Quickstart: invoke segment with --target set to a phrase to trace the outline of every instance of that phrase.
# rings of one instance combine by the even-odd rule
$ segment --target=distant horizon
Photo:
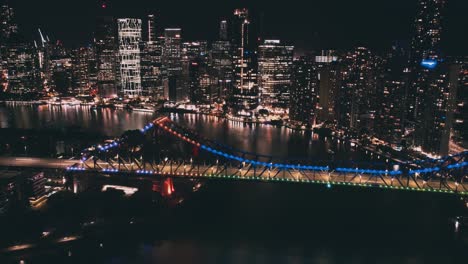
[[[131,5],[122,0],[107,0],[109,9],[115,18],[131,17],[144,19],[149,14],[154,13],[161,18],[158,20],[160,29],[170,27],[181,27],[183,41],[203,40],[216,41],[220,19],[227,19],[235,8],[245,7],[251,10],[253,23],[257,28],[263,16],[264,39],[279,39],[284,42],[295,46],[298,53],[302,53],[324,49],[333,49],[344,50],[362,46],[378,51],[388,50],[396,40],[405,44],[411,41],[412,27],[415,14],[416,0],[400,0],[378,3],[368,0],[363,0],[351,3],[347,1],[334,0],[328,1],[314,1],[306,5],[298,0],[289,0],[286,5],[262,0],[253,2],[241,1],[235,3],[220,3],[210,0],[202,0],[197,2],[177,1],[159,3],[140,0],[133,0]],[[78,47],[92,43],[96,17],[99,7],[99,0],[72,1],[45,0],[38,2],[31,2],[24,0],[9,1],[15,12],[15,20],[18,24],[20,34],[29,40],[38,39],[38,27],[53,41],[59,40],[67,47]],[[464,16],[464,10],[468,10],[468,1],[449,1],[445,16],[445,26],[442,41],[444,54],[454,56],[468,56],[468,37],[465,29],[468,25]],[[322,12],[322,10],[333,10],[329,12]]]

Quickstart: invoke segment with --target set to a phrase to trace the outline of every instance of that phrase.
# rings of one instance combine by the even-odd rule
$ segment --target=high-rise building
[[[336,110],[337,96],[340,83],[341,73],[339,65],[337,61],[338,58],[333,51],[327,50],[329,51],[322,51],[321,56],[315,56],[315,63],[319,81],[318,96],[316,120],[317,123],[327,122],[332,122],[336,120]]]
[[[17,25],[14,21],[14,12],[13,8],[8,5],[7,3],[3,3],[0,7],[0,41],[4,41],[8,39],[14,34],[16,34],[18,29]]]
[[[230,103],[236,114],[240,114],[244,110],[250,110],[255,109],[259,103],[258,93],[259,95],[257,80],[257,65],[255,47],[255,41],[251,39],[251,34],[249,28],[250,23],[248,10],[244,8],[245,9],[235,9],[232,21],[231,33],[233,48],[233,56],[235,75],[235,84]]]
[[[155,15],[148,15],[147,39],[146,39],[140,43],[141,57],[141,73],[142,89],[143,95],[152,97],[152,98],[157,100],[164,99],[164,93],[162,83],[162,49],[161,40],[158,36],[156,25]]]
[[[377,104],[376,115],[376,123],[374,131],[378,137],[387,141],[398,145],[400,144],[404,134],[404,122],[405,106],[404,102],[405,94],[406,69],[405,69],[407,58],[407,50],[398,43],[394,43],[391,48],[391,49],[384,58],[383,71],[381,76],[380,76],[382,84],[378,86],[376,100]]]
[[[186,85],[184,85],[188,76],[188,70],[189,64],[186,58],[183,63],[181,28],[166,28],[164,32],[162,59],[164,74],[163,72],[164,93],[169,100],[176,102],[184,101],[188,97],[188,93]],[[187,73],[184,76],[183,72]]]
[[[293,70],[291,90],[289,112],[289,117],[291,122],[303,125],[310,126],[314,124],[315,109],[317,102],[318,76],[312,59],[307,57],[302,57],[294,61],[293,66]]]
[[[169,75],[180,74],[181,70],[182,47],[181,30],[180,28],[166,28],[164,35],[164,41],[162,58],[164,66]]]
[[[140,42],[142,39],[142,22],[140,19],[128,18],[118,19],[119,56],[120,62],[120,80],[121,90],[124,96],[127,96],[131,98],[142,96],[141,77],[141,73]]]
[[[141,51],[141,72],[142,90],[144,95],[149,96],[155,99],[163,99],[164,97],[162,83],[162,63],[161,58],[162,52],[162,48],[158,40],[156,41],[150,41],[142,42],[140,47]]]
[[[218,95],[217,80],[212,73],[206,61],[203,58],[199,57],[194,59],[190,61],[189,71],[190,101],[196,104],[211,104],[217,99]]]
[[[90,58],[94,55],[91,48],[85,47],[81,47],[73,51],[72,58],[72,66],[73,70],[72,74],[73,84],[74,93],[83,95],[89,93],[91,88],[90,77],[91,64],[90,66]]]
[[[156,15],[152,14],[151,14],[147,16],[147,41],[150,42],[156,42],[158,39],[160,33],[159,32],[159,26],[157,23],[156,19]]]
[[[362,130],[371,130],[373,126],[373,121],[375,117],[376,102],[377,80],[378,71],[380,63],[379,59],[366,48],[359,47],[354,50],[347,53],[341,61],[342,66],[341,71],[341,84],[338,91],[337,120],[339,126],[348,129],[358,132]]]
[[[414,136],[414,147],[420,147],[423,152],[439,155],[444,155],[448,153],[449,136],[450,132],[446,130],[451,126],[451,120],[447,117],[448,109],[443,107],[450,107],[450,102],[446,101],[451,97],[448,93],[451,89],[447,87],[452,82],[447,80],[448,71],[451,67],[447,65],[443,66],[440,47],[442,31],[442,16],[446,1],[444,0],[419,0],[414,25],[414,37],[411,45],[410,62],[409,68],[410,74],[408,86],[408,111],[407,116],[409,120],[414,122],[415,133]]]
[[[18,28],[14,18],[14,10],[5,2],[0,5],[0,87],[0,91],[6,91],[14,93],[22,93],[35,91],[39,83],[38,81],[39,75],[36,68],[37,56],[34,46],[23,39],[18,34]]]
[[[16,39],[9,41],[8,47],[3,50],[7,51],[4,55],[5,60],[3,64],[5,72],[7,73],[6,83],[4,89],[9,92],[19,94],[38,91],[40,80],[37,64],[37,55],[36,50],[33,45],[21,40]]]
[[[72,83],[73,71],[72,57],[69,49],[65,48],[62,42],[58,41],[51,43],[48,41],[46,45],[47,60],[44,62],[47,66],[46,75],[47,86],[48,90],[55,93],[59,95],[73,95],[73,87]]]
[[[212,43],[211,51],[210,52],[209,63],[213,69],[213,73],[214,77],[218,80],[218,98],[224,100],[225,100],[228,95],[232,94],[233,87],[234,81],[233,62],[232,55],[232,44],[228,41],[219,40]]]
[[[468,149],[468,57],[459,58],[453,59],[454,63],[460,65],[459,82],[456,100],[456,106],[454,119],[453,136],[453,141],[459,146],[465,149]],[[454,152],[460,152],[455,150]]]
[[[261,104],[267,107],[287,109],[289,105],[290,99],[289,97],[290,93],[291,79],[294,47],[282,44],[281,44],[280,40],[265,40],[263,44],[259,46],[258,53],[258,80],[261,97]]]
[[[221,22],[220,20],[219,36],[219,40],[226,41],[228,40],[228,21],[226,20],[222,20]]]
[[[114,19],[109,13],[109,3],[106,1],[101,1],[99,7],[99,14],[96,21],[95,42],[97,77],[97,87],[99,95],[106,98],[112,97],[116,97],[118,92],[117,89],[117,73],[118,69],[117,58],[117,49],[118,45],[117,40],[117,36],[116,23]]]

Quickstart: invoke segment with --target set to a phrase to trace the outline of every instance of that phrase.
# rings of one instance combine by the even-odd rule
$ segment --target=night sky
[[[246,7],[254,11],[256,16],[264,15],[264,31],[266,37],[279,38],[297,46],[299,51],[324,48],[349,48],[358,45],[366,46],[376,50],[386,50],[394,40],[409,40],[411,33],[411,25],[415,14],[416,0],[279,0],[182,0],[110,0],[115,17],[142,17],[151,12],[159,14],[161,27],[180,26],[183,30],[183,38],[187,40],[207,39],[211,40],[217,37],[219,19],[230,16],[234,8]],[[27,38],[32,38],[39,26],[54,40],[61,39],[67,47],[85,44],[91,40],[95,22],[97,0],[9,0],[16,12],[20,30]],[[446,53],[452,55],[468,55],[468,0],[449,0],[443,42]]]

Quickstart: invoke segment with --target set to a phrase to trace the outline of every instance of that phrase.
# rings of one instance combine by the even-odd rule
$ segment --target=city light
[[[437,66],[438,62],[436,60],[428,59],[423,59],[421,62],[421,66],[425,67],[423,68],[431,69],[435,69]]]

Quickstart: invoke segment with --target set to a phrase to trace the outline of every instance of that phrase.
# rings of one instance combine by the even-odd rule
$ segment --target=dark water
[[[0,107],[0,128],[25,128],[25,129],[46,127],[53,128],[58,128],[70,126],[79,126],[93,132],[98,132],[108,136],[120,136],[124,131],[132,129],[138,129],[145,126],[154,116],[150,113],[145,113],[122,111],[107,109],[100,109],[94,112],[89,106],[52,106],[48,105],[36,106],[9,106],[5,107]]]
[[[50,263],[57,261],[64,263],[284,263],[292,264],[299,263],[468,263],[468,249],[461,231],[456,233],[450,218],[463,213],[460,198],[451,196],[423,193],[395,192],[375,189],[348,189],[335,186],[331,188],[312,185],[213,181],[178,208],[167,226],[155,226],[146,232],[155,239],[128,239],[122,230],[116,230],[113,236],[105,241],[104,249],[94,242],[84,241],[62,247],[47,253],[42,252],[27,259]],[[201,117],[193,115],[173,115],[172,119],[183,125],[197,130],[209,137],[244,150],[281,156],[306,156],[323,160],[327,148],[337,148],[333,143],[319,141],[314,135],[270,126],[245,126],[241,123],[227,122],[211,117]],[[125,130],[140,128],[152,115],[105,110],[94,113],[85,108],[9,107],[0,109],[0,123],[2,127],[30,127],[79,125],[97,131],[116,136]],[[64,257],[70,249],[73,253],[72,257]],[[159,236],[163,231],[167,231],[167,235]],[[350,155],[360,155],[342,150]]]

